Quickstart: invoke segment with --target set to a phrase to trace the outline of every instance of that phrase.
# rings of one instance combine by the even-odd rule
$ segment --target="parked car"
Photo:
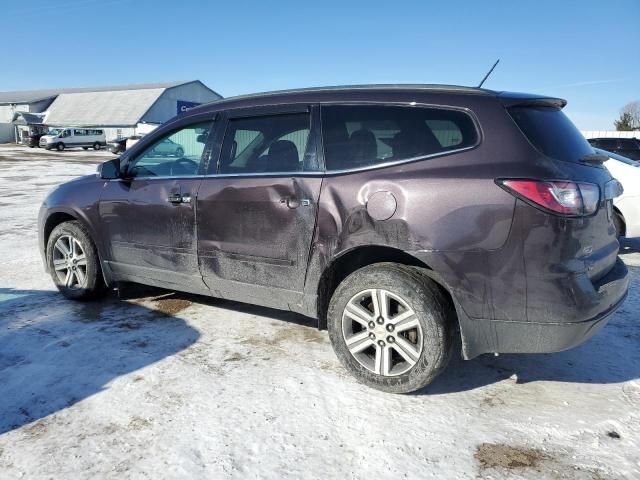
[[[184,157],[184,148],[178,143],[168,138],[166,138],[156,144],[153,148],[152,152],[154,155],[165,156]]]
[[[598,153],[610,157],[604,164],[614,178],[618,179],[622,185],[624,190],[622,195],[614,199],[613,214],[613,219],[616,230],[618,236],[622,236],[630,238],[635,237],[640,237],[640,163],[622,156],[615,153],[599,149],[595,149]]]
[[[129,149],[139,141],[143,136],[144,135],[133,135],[127,138],[125,145],[125,150]]]
[[[24,144],[30,147],[31,148],[38,147],[40,139],[43,135],[44,134],[29,134],[25,139]]]
[[[118,137],[111,140],[106,144],[108,148],[111,153],[118,154],[124,152],[126,149],[126,144],[129,137]]]
[[[91,147],[95,150],[99,150],[106,145],[104,130],[98,129],[70,128],[57,128],[51,130],[40,138],[39,143],[40,147],[44,147],[48,150],[55,149],[62,152],[65,148],[78,147],[83,147],[85,150]]]
[[[625,299],[629,281],[627,269],[618,256],[619,246],[613,222],[613,199],[620,194],[620,185],[601,164],[607,158],[597,154],[562,111],[564,99],[460,87],[426,86],[364,86],[288,91],[226,99],[193,109],[151,132],[120,157],[101,164],[98,173],[61,185],[46,198],[39,215],[39,245],[47,269],[62,295],[76,300],[92,299],[119,282],[134,282],[294,311],[316,318],[328,329],[332,346],[345,368],[364,384],[389,392],[412,392],[428,384],[444,369],[452,352],[455,332],[460,331],[464,359],[495,352],[555,352],[576,346],[598,331]],[[158,147],[169,142],[183,145],[184,155],[158,157]]]
[[[606,151],[615,153],[624,157],[634,160],[640,160],[640,141],[636,138],[593,138],[587,140],[592,146]]]

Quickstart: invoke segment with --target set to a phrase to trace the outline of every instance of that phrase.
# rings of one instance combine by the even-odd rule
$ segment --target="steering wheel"
[[[172,174],[179,173],[188,173],[193,174],[197,173],[198,168],[199,164],[193,160],[183,157],[181,157],[172,162]],[[176,172],[175,169],[177,166],[180,172]]]

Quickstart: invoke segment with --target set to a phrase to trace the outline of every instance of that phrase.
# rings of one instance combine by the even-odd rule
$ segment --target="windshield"
[[[50,129],[47,134],[48,135],[56,136],[60,134],[63,130],[64,129]]]
[[[558,160],[572,162],[578,162],[587,156],[594,154],[594,149],[566,115],[559,108],[542,106],[523,106],[519,107],[512,107],[508,109],[511,116],[518,126],[535,148],[545,155]]]

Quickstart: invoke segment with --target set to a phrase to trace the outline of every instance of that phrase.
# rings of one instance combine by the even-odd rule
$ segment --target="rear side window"
[[[433,108],[390,106],[344,106],[322,106],[322,128],[326,167],[328,171],[343,170],[373,166],[392,161],[399,161],[436,154],[473,146],[478,142],[478,134],[474,123],[469,114],[456,110]]]
[[[586,156],[594,154],[594,150],[581,133],[560,109],[553,107],[531,106],[509,107],[509,113],[520,129],[537,150],[549,157],[562,161],[577,162]]]

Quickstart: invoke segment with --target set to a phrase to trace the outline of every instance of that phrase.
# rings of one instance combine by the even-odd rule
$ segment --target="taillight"
[[[597,209],[600,199],[600,191],[598,186],[594,184],[565,181],[543,181],[531,180],[503,179],[496,182],[513,194],[535,205],[558,214],[570,216],[578,216],[594,214]]]

